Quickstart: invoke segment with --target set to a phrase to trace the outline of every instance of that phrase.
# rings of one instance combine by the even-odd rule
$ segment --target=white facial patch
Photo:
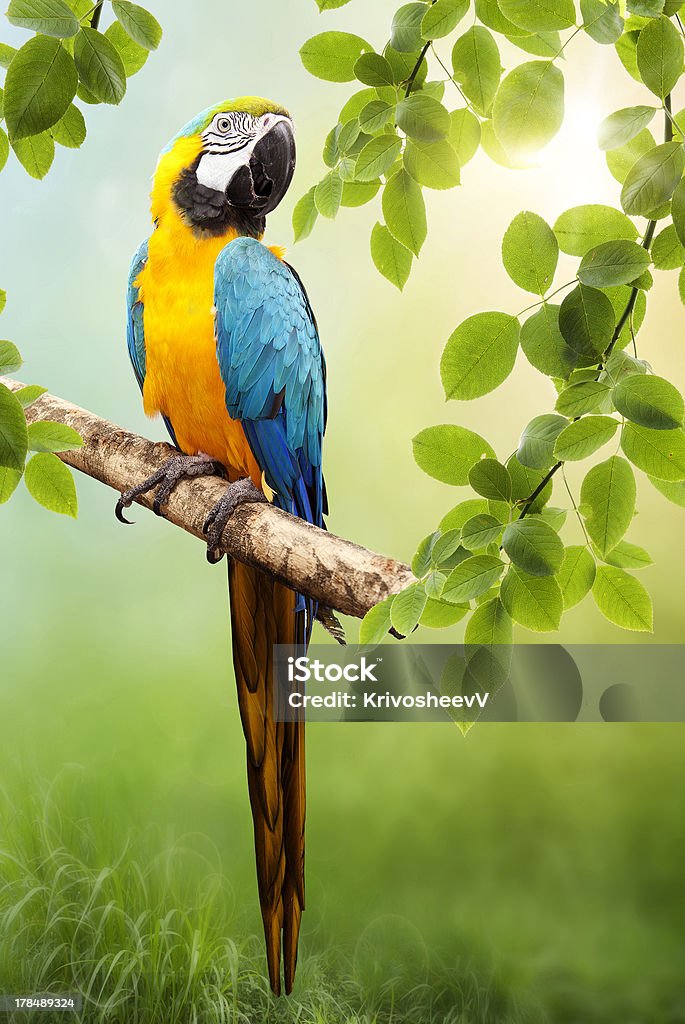
[[[290,123],[289,118],[281,115],[267,114],[253,121],[253,134],[240,146],[240,137],[229,128],[222,132],[223,151],[217,151],[217,134],[218,130],[217,123],[228,123],[229,115],[218,114],[203,135],[203,140],[211,144],[212,150],[203,154],[196,169],[196,175],[198,182],[206,187],[224,193],[238,168],[247,164],[258,141],[272,129],[277,122],[284,121]]]

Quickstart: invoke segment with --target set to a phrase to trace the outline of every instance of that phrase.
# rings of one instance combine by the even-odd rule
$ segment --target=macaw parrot
[[[141,494],[154,489],[158,515],[179,479],[218,472],[228,478],[227,490],[205,524],[210,562],[221,559],[220,536],[238,502],[263,500],[321,527],[327,504],[322,469],[322,442],[326,418],[325,364],[313,310],[297,273],[284,261],[282,248],[264,246],[265,217],[281,202],[290,184],[295,166],[294,127],[286,109],[259,97],[241,97],[210,107],[188,123],[162,151],[153,180],[151,212],[155,228],[133,256],[128,283],[128,349],[147,415],[161,414],[178,452],[153,476],[120,496],[117,517]],[[241,718],[247,746],[247,774],[254,833],[258,887],[271,988],[280,994],[282,951],[285,993],[292,991],[304,894],[305,771],[303,722],[275,722],[272,697],[272,645],[287,644],[306,650],[317,609],[315,603],[252,567],[230,559],[229,578],[233,657]]]

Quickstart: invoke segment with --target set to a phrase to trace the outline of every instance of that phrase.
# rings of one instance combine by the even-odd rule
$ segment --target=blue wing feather
[[[146,239],[138,248],[132,260],[129,273],[127,295],[127,342],[129,355],[139,387],[142,392],[146,371],[146,357],[143,318],[143,304],[139,299],[139,290],[136,285],[137,278],[145,265],[148,255],[148,243]]]
[[[217,357],[226,392],[226,407],[232,417],[241,421],[252,452],[270,487],[276,492],[275,504],[317,525],[323,525],[325,494],[321,466],[326,404],[324,361],[315,320],[306,295],[296,273],[254,238],[238,238],[227,245],[219,255],[215,269],[215,294]]]
[[[148,239],[137,248],[132,260],[129,273],[127,293],[127,342],[128,352],[139,387],[142,393],[146,374],[146,353],[144,329],[144,305],[139,296],[139,291],[136,282],[148,259]],[[171,422],[167,417],[163,416],[164,423],[175,446],[179,447]]]

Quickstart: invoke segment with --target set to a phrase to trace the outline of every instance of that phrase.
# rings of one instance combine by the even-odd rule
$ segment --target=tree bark
[[[221,548],[230,556],[263,570],[294,589],[314,598],[327,607],[347,615],[361,617],[377,602],[415,581],[408,566],[315,527],[270,505],[254,503],[238,506],[222,535]],[[47,392],[26,409],[27,422],[48,420],[71,426],[84,440],[83,448],[58,454],[66,464],[120,492],[138,484],[160,467],[174,450],[167,443],[154,443]],[[202,526],[209,512],[223,492],[226,483],[215,477],[203,477],[178,483],[165,510],[164,518],[202,540]],[[0,378],[1,382],[15,392],[24,386],[15,380]],[[138,499],[139,504],[151,509],[153,494],[147,494]]]

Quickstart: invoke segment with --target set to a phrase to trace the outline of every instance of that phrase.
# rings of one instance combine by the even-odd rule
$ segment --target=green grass
[[[84,998],[80,1020],[105,1024],[184,1024],[192,1022],[334,1024],[515,1024],[524,1020],[513,999],[485,968],[476,969],[467,959],[450,967],[429,951],[416,929],[401,917],[376,920],[363,932],[354,949],[331,948],[302,954],[294,997],[274,999],[266,981],[261,937],[249,934],[233,908],[233,899],[216,856],[203,838],[195,835],[165,847],[154,828],[127,843],[115,860],[104,860],[94,823],[65,816],[56,795],[48,793],[41,798],[27,797],[18,813],[7,796],[2,797],[0,816],[4,838],[0,846],[0,992],[25,995],[33,992],[78,993]],[[42,1022],[65,1022],[64,1013],[33,1013]],[[32,1015],[19,1010],[6,1019],[19,1022]]]

